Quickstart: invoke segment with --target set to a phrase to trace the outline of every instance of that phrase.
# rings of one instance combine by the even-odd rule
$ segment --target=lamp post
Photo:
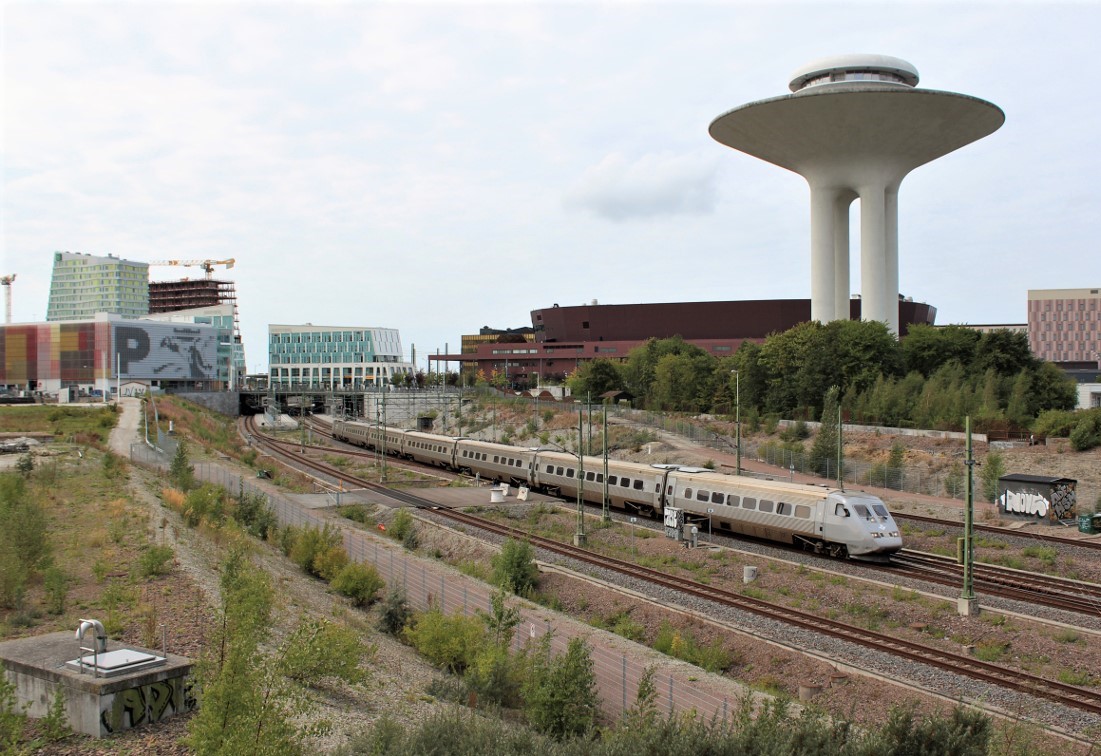
[[[574,545],[579,546],[584,545],[586,538],[584,523],[584,504],[583,491],[584,475],[583,454],[571,451],[553,441],[547,441],[559,450],[573,456],[578,460],[577,473],[577,495],[576,530],[574,538]],[[579,409],[579,447],[581,442],[583,426],[583,414]]]
[[[610,510],[608,492],[608,474],[609,448],[608,433],[607,410],[607,401],[605,401],[603,407],[603,469],[602,492],[602,522],[610,522]]]

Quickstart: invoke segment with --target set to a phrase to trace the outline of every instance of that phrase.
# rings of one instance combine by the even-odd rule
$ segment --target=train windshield
[[[884,505],[880,504],[873,504],[872,507],[874,512],[880,517],[886,519],[890,516],[888,511]]]
[[[868,509],[865,505],[858,503],[853,503],[853,508],[858,516],[864,519],[870,519],[871,515]]]

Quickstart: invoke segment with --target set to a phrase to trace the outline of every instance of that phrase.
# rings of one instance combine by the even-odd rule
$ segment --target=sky
[[[707,134],[710,121],[741,104],[786,94],[791,72],[816,58],[851,53],[891,54],[915,65],[923,87],[969,94],[997,104],[1007,116],[1000,131],[910,173],[899,193],[900,292],[937,307],[937,323],[1025,323],[1027,289],[1101,286],[1101,105],[1094,73],[1101,22],[1100,2],[770,2],[104,3],[2,2],[2,162],[0,228],[4,275],[13,274],[13,322],[44,321],[54,250],[138,259],[236,259],[234,269],[215,272],[236,282],[248,370],[266,371],[268,323],[399,328],[406,357],[415,344],[418,366],[480,328],[531,326],[530,310],[552,306],[810,297],[809,189],[800,176],[720,145]],[[152,281],[204,275],[200,268],[151,267]],[[852,292],[859,292],[858,207],[853,207]]]

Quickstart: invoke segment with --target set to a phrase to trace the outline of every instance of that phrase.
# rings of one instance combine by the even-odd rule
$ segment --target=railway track
[[[306,466],[329,479],[355,487],[379,491],[389,497],[413,507],[429,509],[453,521],[503,537],[526,541],[538,548],[603,569],[789,625],[825,635],[994,685],[1024,693],[1092,714],[1101,715],[1101,694],[978,660],[973,657],[953,653],[771,603],[682,577],[672,577],[662,572],[549,539],[452,509],[440,507],[427,499],[405,491],[391,489],[350,475],[333,466],[301,454],[298,445],[268,438],[253,428],[250,432],[270,450],[298,465]],[[251,426],[251,418],[245,421]]]
[[[995,526],[973,523],[973,530],[977,532],[983,532],[995,534],[1007,537],[1026,537],[1031,540],[1101,551],[1101,541],[1094,541],[1083,539],[1075,539],[1029,531],[1027,535],[1017,531]],[[949,527],[963,529],[963,523],[959,521],[942,519],[919,515],[892,513],[896,520],[905,520],[943,527]]]
[[[973,574],[976,588],[981,594],[1041,605],[1056,609],[1089,616],[1101,616],[1101,585],[1037,573],[1029,573],[997,565],[976,562]],[[962,567],[953,558],[905,549],[893,555],[890,565],[867,564],[870,569],[891,572],[905,571],[906,576],[945,586],[958,587],[962,584]],[[331,440],[333,436],[325,424],[312,420],[311,427],[314,432]],[[377,458],[377,452],[351,451],[341,450],[341,453],[369,459]]]

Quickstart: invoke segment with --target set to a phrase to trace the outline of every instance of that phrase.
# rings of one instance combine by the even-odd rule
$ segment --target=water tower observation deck
[[[793,72],[789,84],[791,94],[746,104],[717,117],[710,125],[709,134],[720,143],[804,176],[811,189],[811,318],[825,322],[849,317],[849,206],[860,198],[862,318],[885,322],[892,331],[898,333],[898,190],[902,180],[911,170],[994,132],[1004,123],[1004,113],[994,104],[964,94],[915,88],[919,80],[917,69],[905,60],[883,55],[846,55],[817,60]]]

